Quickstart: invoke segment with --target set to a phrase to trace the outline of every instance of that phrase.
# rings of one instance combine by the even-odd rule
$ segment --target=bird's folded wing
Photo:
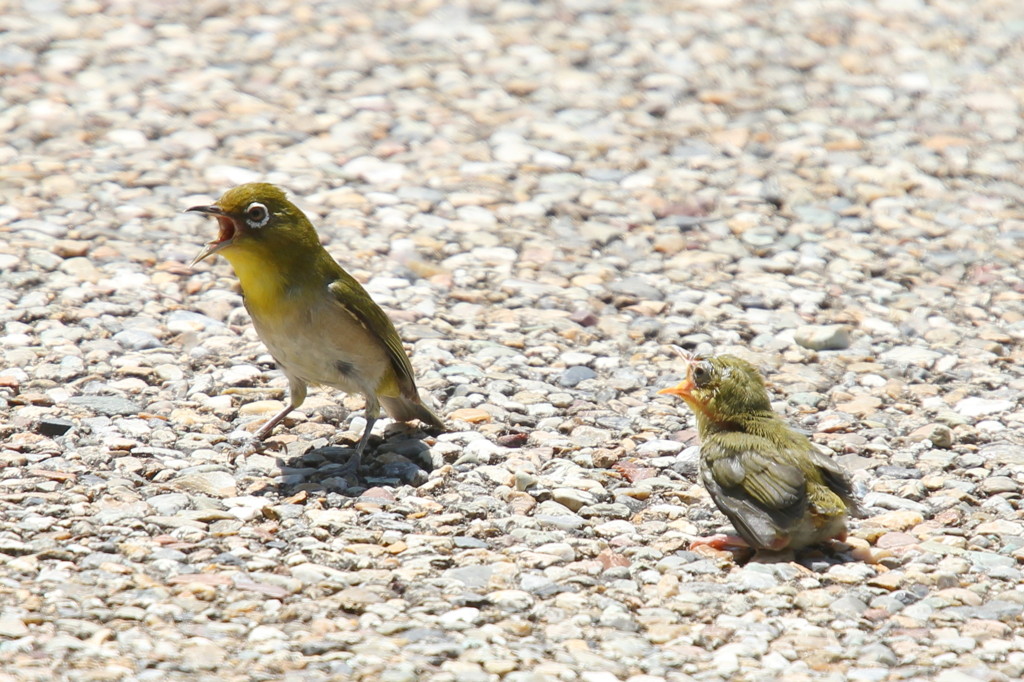
[[[712,445],[711,452],[707,452],[701,472],[704,483],[716,505],[731,521],[737,532],[756,548],[773,547],[786,530],[799,521],[806,509],[806,498],[801,495],[804,486],[802,474],[792,466],[779,464],[753,450],[731,450],[727,448],[716,448]]]
[[[855,493],[849,473],[831,458],[815,448],[811,454],[811,459],[821,474],[824,481],[828,488],[841,498],[849,510],[850,514],[855,517],[860,517],[864,515],[864,511]]]
[[[389,317],[372,299],[359,282],[346,272],[342,271],[338,278],[329,284],[328,289],[337,302],[368,330],[372,336],[380,340],[384,346],[398,381],[401,393],[409,397],[417,396],[412,366],[396,330]]]
[[[806,478],[797,466],[785,463],[784,459],[768,456],[754,448],[737,449],[730,451],[723,447],[708,453],[708,464],[709,472],[719,486],[730,495],[740,494],[748,496],[759,505],[769,510],[784,510],[800,503],[806,492]]]

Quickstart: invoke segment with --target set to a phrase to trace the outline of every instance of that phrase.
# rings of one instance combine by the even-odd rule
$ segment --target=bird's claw
[[[251,433],[243,429],[236,429],[227,435],[227,440],[230,444],[239,446],[252,445],[263,442]]]
[[[331,477],[347,478],[351,477],[358,478],[358,472],[362,462],[361,453],[352,448],[340,446],[326,446],[312,451],[324,457],[329,463],[322,469],[325,473],[329,471]]]
[[[228,434],[227,441],[230,445],[235,446],[228,460],[232,463],[240,456],[248,456],[262,452],[266,449],[267,445],[260,437],[242,429],[237,429]]]

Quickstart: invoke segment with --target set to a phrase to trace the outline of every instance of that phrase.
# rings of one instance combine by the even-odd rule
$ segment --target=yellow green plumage
[[[773,411],[762,377],[750,363],[733,356],[724,355],[704,359],[690,358],[687,362],[687,378],[677,386],[659,392],[681,397],[695,413],[701,444],[701,477],[715,504],[729,518],[744,541],[754,548],[772,550],[795,549],[844,535],[847,516],[861,513],[848,475],[840,466],[818,450],[808,438],[785,424]]]
[[[325,251],[311,222],[277,187],[264,183],[251,183],[228,190],[215,204],[188,209],[216,217],[220,228],[217,240],[206,245],[193,264],[214,254],[223,255],[231,264],[241,284],[245,303],[258,334],[289,380],[291,404],[257,431],[256,438],[264,438],[292,410],[304,401],[308,384],[322,384],[366,396],[367,425],[356,451],[361,455],[381,406],[395,419],[406,421],[417,419],[435,428],[444,428],[442,423],[422,402],[416,388],[412,367],[393,323],[357,280],[348,273]]]

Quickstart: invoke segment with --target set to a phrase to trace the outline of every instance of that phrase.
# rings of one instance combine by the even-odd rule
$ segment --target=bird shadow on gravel
[[[336,494],[346,497],[358,497],[368,489],[378,487],[419,486],[426,482],[434,467],[430,448],[425,439],[430,435],[421,429],[395,424],[386,429],[383,438],[372,437],[357,468],[354,460],[356,451],[354,444],[331,444],[314,447],[300,454],[290,455],[286,452],[274,452],[269,448],[264,453],[278,457],[280,469],[276,492],[285,498],[302,492],[314,497]]]
[[[791,551],[773,552],[755,552],[749,549],[737,550],[732,552],[732,559],[737,566],[784,564],[796,564],[813,573],[824,573],[832,566],[850,563],[864,563],[864,559],[854,555],[851,548],[842,549],[833,547],[822,546],[808,548],[795,552]]]
[[[752,564],[796,564],[814,573],[824,573],[832,566],[846,564],[865,563],[865,557],[857,555],[854,548],[839,541],[838,543],[812,546],[795,552],[791,551],[772,552],[764,551],[756,552],[746,549],[733,552],[733,559],[738,566],[746,566]]]

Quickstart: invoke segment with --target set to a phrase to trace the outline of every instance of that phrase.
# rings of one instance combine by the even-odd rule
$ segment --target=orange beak
[[[662,389],[658,391],[657,395],[673,395],[688,402],[693,399],[692,392],[696,387],[692,379],[692,368],[696,361],[693,355],[681,349],[676,346],[672,346],[673,350],[684,360],[686,371],[686,378],[676,386]]]
[[[691,398],[691,393],[695,386],[688,373],[687,378],[675,386],[662,389],[657,392],[660,395],[673,395],[684,400]]]

